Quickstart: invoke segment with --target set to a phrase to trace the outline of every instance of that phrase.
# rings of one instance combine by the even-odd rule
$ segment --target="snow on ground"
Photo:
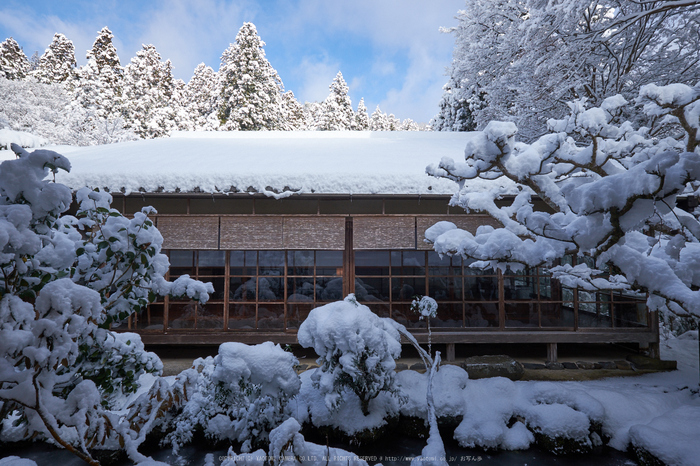
[[[534,437],[521,421],[508,425],[513,416],[539,428],[542,433],[587,441],[590,421],[602,424],[603,435],[610,438],[610,446],[625,452],[630,442],[672,465],[695,465],[700,457],[700,394],[698,390],[698,332],[694,331],[661,343],[662,358],[678,361],[677,371],[580,382],[511,381],[504,378],[469,380],[464,371],[456,366],[443,366],[436,376],[434,383],[435,408],[438,417],[463,414],[464,419],[455,432],[455,438],[466,447],[486,447],[506,449],[526,449],[534,443]],[[298,433],[298,422],[309,421],[300,405],[290,409],[295,419],[285,423],[269,437],[274,445],[267,454],[288,455],[282,446],[289,445],[293,437],[297,455],[303,452],[313,458],[325,456],[326,447],[306,442]],[[400,409],[402,414],[426,419],[426,401],[427,375],[411,371],[402,371],[396,378],[406,402]],[[353,424],[362,416],[359,406],[353,406],[335,419],[338,423]],[[229,451],[232,460],[225,464],[259,464],[253,456],[265,456],[261,450],[246,458]],[[0,460],[0,466],[29,466],[33,464],[14,457]],[[302,374],[302,393],[310,382],[311,371]],[[333,454],[353,458],[352,453],[339,450]],[[318,397],[317,404],[325,409],[324,397]]]
[[[43,138],[27,132],[12,130],[8,128],[0,128],[0,149],[7,149],[9,154],[15,155],[8,150],[13,142],[25,148],[37,148],[45,145],[49,142]]]
[[[107,188],[112,192],[123,190],[127,193],[141,191],[189,192],[197,188],[203,192],[231,192],[232,188],[244,192],[252,190],[276,197],[290,195],[289,190],[300,193],[347,194],[453,194],[457,189],[456,183],[443,179],[436,179],[425,174],[426,166],[443,157],[460,158],[471,133],[441,132],[272,132],[206,132],[176,133],[170,138],[134,141],[107,145],[82,147],[54,146],[50,148],[68,157],[73,167],[70,173],[57,173],[56,180],[75,190],[83,186]],[[14,153],[0,151],[0,159],[14,158]],[[510,181],[499,181],[487,183],[510,186]]]

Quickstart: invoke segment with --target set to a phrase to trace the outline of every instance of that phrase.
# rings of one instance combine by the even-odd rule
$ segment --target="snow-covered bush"
[[[648,294],[648,309],[700,315],[700,224],[697,210],[692,214],[679,208],[679,196],[697,197],[700,193],[700,155],[698,151],[700,123],[700,84],[693,87],[682,84],[663,86],[648,84],[641,88],[636,102],[654,123],[653,127],[635,128],[633,123],[619,120],[627,101],[619,95],[605,99],[600,107],[586,108],[585,99],[570,103],[570,115],[562,120],[548,120],[549,132],[530,145],[514,140],[517,129],[513,123],[491,121],[483,132],[472,133],[461,162],[447,158],[427,168],[429,174],[458,181],[459,190],[449,203],[469,211],[487,213],[502,224],[502,228],[480,227],[474,235],[446,222],[439,222],[425,233],[439,254],[459,254],[476,260],[472,267],[509,267],[517,271],[525,267],[547,266],[563,285],[588,291],[607,289],[630,290]],[[593,266],[581,258],[575,266],[568,264],[555,266],[555,262],[567,255],[592,257]],[[493,187],[487,192],[470,186],[469,179],[490,179]],[[514,194],[513,201],[504,206],[499,199]],[[538,199],[545,203],[548,209],[537,209],[534,203]]]
[[[323,445],[319,445],[306,441],[300,432],[301,426],[296,419],[290,418],[270,433],[270,442],[269,457],[272,464],[278,466],[294,466],[298,465],[315,466],[323,466],[331,464],[339,464],[351,466],[366,466],[367,462],[353,453],[337,448],[333,448]]]
[[[230,440],[243,444],[243,452],[250,452],[252,446],[260,445],[267,441],[269,432],[289,417],[287,406],[290,399],[297,395],[301,384],[294,368],[298,363],[297,359],[278,345],[268,342],[253,346],[230,342],[221,344],[217,357],[198,358],[194,363],[198,375],[181,414],[175,420],[175,429],[166,439],[175,447],[190,442],[195,431],[199,430],[209,439],[215,441]]]
[[[99,115],[94,109],[82,106],[74,94],[65,83],[41,83],[30,79],[14,80],[0,79],[0,127],[5,121],[11,130],[28,132],[53,144],[86,145],[105,144],[138,139],[136,135],[125,128],[124,120],[120,117],[107,117]],[[26,147],[22,141],[11,141],[19,144]]]
[[[343,402],[345,392],[349,391],[359,398],[362,411],[366,417],[369,413],[369,402],[383,392],[395,393],[395,360],[401,353],[400,336],[392,320],[378,317],[366,306],[358,304],[352,293],[342,301],[335,302],[313,309],[298,330],[298,341],[304,347],[313,347],[319,357],[317,361],[320,367],[311,376],[315,387],[320,391],[329,410],[335,410]]]
[[[110,323],[122,320],[148,303],[152,295],[184,291],[190,297],[205,302],[212,287],[189,279],[179,283],[168,283],[163,277],[168,267],[167,257],[160,253],[162,238],[145,214],[137,214],[130,221],[108,206],[112,198],[106,193],[86,191],[78,193],[80,204],[78,218],[60,215],[71,205],[72,195],[67,187],[44,179],[52,172],[71,169],[68,160],[56,152],[45,150],[28,152],[13,143],[18,159],[4,161],[0,166],[0,266],[0,397],[2,417],[19,416],[25,427],[24,438],[47,438],[95,465],[88,449],[111,443],[134,447],[135,441],[131,433],[140,423],[123,423],[121,418],[103,407],[135,390],[137,377],[144,372],[159,372],[162,367],[157,357],[145,352],[137,335],[117,336],[109,330]],[[132,447],[133,459],[139,459],[138,452]]]

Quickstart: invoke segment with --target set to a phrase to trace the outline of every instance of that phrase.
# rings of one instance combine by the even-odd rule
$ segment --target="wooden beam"
[[[637,343],[644,345],[656,343],[657,335],[647,329],[635,331],[622,331],[618,330],[614,332],[592,331],[472,331],[459,331],[443,332],[432,330],[432,344],[502,344],[543,343],[547,344],[558,343]],[[296,332],[275,331],[191,331],[186,332],[152,333],[140,332],[143,343],[153,345],[168,344],[211,345],[231,341],[253,344],[269,341],[282,344],[297,344],[297,337]],[[428,344],[428,335],[427,331],[413,333],[418,343]]]

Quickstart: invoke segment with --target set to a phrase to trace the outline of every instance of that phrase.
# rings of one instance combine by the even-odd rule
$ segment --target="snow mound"
[[[700,422],[700,406],[683,406],[666,413],[652,420],[649,424],[632,426],[629,431],[631,443],[635,449],[644,449],[667,465],[689,466],[696,465],[700,454]]]
[[[12,130],[8,128],[2,128],[0,131],[0,150],[5,149],[9,149],[13,143],[25,148],[34,148],[43,146],[48,144],[47,140],[43,138],[27,132]]]

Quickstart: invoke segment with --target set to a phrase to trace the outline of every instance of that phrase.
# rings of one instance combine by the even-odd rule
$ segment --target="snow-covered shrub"
[[[313,309],[298,330],[298,341],[304,348],[313,347],[319,357],[317,361],[320,367],[311,376],[314,386],[320,391],[329,410],[335,410],[344,400],[346,392],[354,393],[359,399],[362,412],[365,416],[369,414],[369,402],[383,392],[395,393],[395,359],[399,357],[401,352],[400,335],[392,321],[377,316],[366,306],[358,304],[352,293],[342,301],[335,302]]]
[[[85,145],[106,144],[138,139],[135,133],[125,128],[125,120],[119,116],[102,116],[94,109],[82,105],[65,83],[53,83],[49,84],[37,82],[33,79],[11,80],[0,78],[0,122],[6,123],[9,128],[16,131],[28,132],[53,144]],[[26,147],[22,141],[11,141],[19,144]]]
[[[53,171],[71,169],[67,158],[47,149],[28,152],[13,143],[18,158],[0,163],[0,269],[0,399],[3,418],[10,416],[24,420],[24,438],[48,438],[92,464],[97,464],[88,452],[91,448],[122,444],[131,447],[132,460],[141,458],[135,448],[134,429],[143,430],[137,421],[124,423],[118,414],[106,410],[104,406],[135,390],[136,378],[143,372],[159,372],[162,367],[156,356],[144,352],[142,343],[134,336],[116,336],[108,329],[111,322],[120,321],[149,302],[152,293],[167,294],[184,287],[164,280],[169,261],[160,252],[162,238],[143,212],[130,221],[108,206],[112,198],[106,193],[83,191],[78,195],[81,205],[78,218],[60,215],[71,205],[72,195],[68,187],[44,179]],[[190,280],[184,288],[190,297],[205,301],[212,286]],[[109,371],[103,365],[113,365]]]
[[[281,466],[294,466],[298,465],[313,466],[325,466],[331,464],[339,464],[351,466],[366,466],[367,462],[353,453],[337,448],[333,448],[323,445],[319,445],[306,441],[300,432],[301,426],[296,419],[290,418],[270,433],[270,440],[269,457],[272,465]]]
[[[297,359],[278,345],[268,342],[253,346],[230,342],[221,344],[217,357],[198,358],[193,365],[199,374],[181,414],[175,419],[175,429],[166,439],[175,447],[190,442],[196,430],[201,430],[207,438],[214,441],[229,440],[243,443],[243,451],[250,452],[251,446],[265,443],[270,431],[288,418],[287,405],[290,399],[297,395],[301,384],[294,368],[298,363]]]

